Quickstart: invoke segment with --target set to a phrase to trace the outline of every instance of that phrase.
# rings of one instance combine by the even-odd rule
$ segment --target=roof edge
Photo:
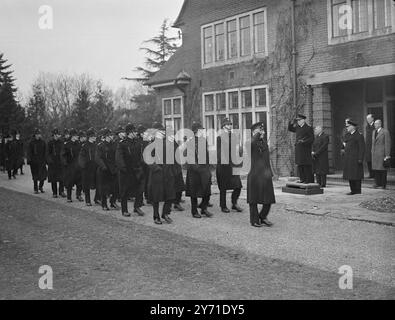
[[[183,16],[187,5],[188,0],[184,0],[182,7],[178,16],[172,26],[173,27],[177,28],[179,27],[183,24],[182,19]]]

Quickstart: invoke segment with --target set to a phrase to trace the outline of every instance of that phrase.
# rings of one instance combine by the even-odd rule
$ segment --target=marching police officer
[[[79,137],[77,131],[74,129],[70,129],[70,139],[65,142],[64,143],[61,155],[62,161],[64,168],[64,184],[66,188],[67,192],[67,202],[72,202],[72,189],[75,184],[76,186],[76,197],[80,202],[84,201],[81,195],[82,190],[81,179],[81,170],[78,163],[79,154],[81,147],[79,141]]]
[[[63,171],[61,157],[62,148],[63,144],[59,130],[56,127],[52,132],[52,137],[48,143],[48,152],[47,156],[48,170],[48,181],[51,185],[53,194],[53,198],[57,198],[58,195],[64,198],[66,197],[64,192],[63,179]]]
[[[45,181],[47,177],[46,156],[47,154],[46,149],[47,147],[45,142],[42,138],[41,132],[38,128],[34,130],[34,135],[28,146],[27,155],[27,163],[30,165],[32,177],[34,184],[34,193],[38,194],[39,192],[44,193],[43,186]]]
[[[314,134],[313,129],[305,122],[306,116],[299,114],[296,118],[293,123],[289,121],[288,130],[292,132],[296,133],[295,154],[295,163],[297,164],[300,178],[300,183],[310,183],[314,182],[314,179],[312,169],[312,161],[311,152],[312,144],[314,140]]]
[[[358,132],[357,127],[357,123],[352,120],[349,120],[346,126],[348,134],[345,137],[344,167],[343,176],[344,179],[349,181],[351,192],[347,193],[347,195],[361,194],[361,182],[364,176],[363,164],[365,148],[365,143],[363,135]]]
[[[8,175],[8,177],[11,181],[12,178],[16,179],[17,170],[17,151],[18,153],[17,147],[18,147],[14,137],[15,132],[14,131],[11,135],[7,135],[6,137],[5,152],[5,164]]]
[[[275,204],[275,198],[272,177],[273,175],[270,163],[270,154],[266,139],[266,129],[264,123],[258,122],[251,127],[252,136],[251,143],[251,164],[249,173],[247,179],[247,199],[250,209],[250,222],[253,227],[271,226],[273,225],[267,218],[272,204]],[[263,205],[261,210],[258,214],[258,204]]]
[[[207,141],[205,137],[204,129],[200,123],[194,122],[192,125],[192,130],[194,134],[193,138],[187,141],[187,150],[194,148],[188,147],[189,144],[194,144],[195,155],[194,156],[194,163],[188,163],[187,166],[186,189],[186,195],[191,198],[191,211],[193,218],[201,218],[203,215],[207,217],[212,217],[212,213],[207,210],[211,194],[211,173],[209,163],[208,148]],[[199,164],[199,153],[206,155],[204,163]],[[200,215],[198,211],[198,198],[202,198],[202,201],[200,205],[201,211]],[[204,150],[199,150],[198,145],[205,146]]]
[[[82,144],[79,156],[78,162],[81,169],[82,184],[82,188],[85,195],[85,202],[87,206],[92,206],[90,192],[90,190],[96,188],[96,176],[97,166],[95,161],[96,145],[96,138],[94,129],[90,128],[86,133],[86,141]]]
[[[217,138],[217,161],[216,174],[218,186],[220,193],[220,206],[222,212],[229,213],[230,211],[227,206],[226,201],[226,194],[227,190],[233,190],[231,198],[232,202],[232,210],[239,212],[243,212],[242,208],[238,206],[237,202],[241,192],[242,186],[241,180],[239,175],[234,175],[233,170],[235,166],[232,161],[237,152],[236,147],[239,143],[238,139],[232,131],[233,125],[231,121],[227,118],[222,120],[221,126],[223,131]],[[232,140],[233,142],[233,148],[232,145]]]
[[[19,168],[21,176],[22,175],[24,175],[23,168],[24,163],[25,165],[24,154],[24,144],[22,140],[21,139],[21,135],[19,131],[16,131],[15,134],[15,138],[16,148],[17,158],[16,163],[17,171]]]

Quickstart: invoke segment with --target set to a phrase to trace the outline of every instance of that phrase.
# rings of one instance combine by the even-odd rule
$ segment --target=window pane
[[[170,99],[168,100],[164,100],[164,115],[170,115],[172,114],[171,105],[171,101]]]
[[[216,61],[220,61],[224,60],[225,46],[224,26],[224,25],[222,22],[221,24],[217,24],[215,27],[215,32],[216,36],[215,36],[216,56]]]
[[[251,112],[249,113],[243,113],[243,118],[242,129],[250,129],[252,125],[252,114]]]
[[[255,106],[258,107],[266,107],[266,89],[264,88],[260,89],[255,89]]]
[[[250,31],[250,16],[246,16],[248,17],[244,17],[240,18],[240,42],[241,56],[251,55],[251,41],[250,36],[251,38]]]
[[[225,93],[219,93],[217,94],[216,95],[216,104],[217,110],[226,110],[226,97]]]
[[[266,128],[267,128],[267,112],[256,112],[256,122],[262,122],[264,123]]]
[[[180,115],[181,113],[181,99],[177,98],[179,99],[174,99],[173,101],[174,107],[174,111],[172,112],[176,115]]]
[[[265,29],[264,20],[264,13],[262,12],[260,13],[254,14],[254,47],[255,53],[265,52],[265,36],[264,27]]]
[[[233,124],[233,128],[235,129],[239,129],[239,114],[235,113],[237,114],[229,114],[229,119]]]
[[[174,130],[176,134],[181,128],[181,118],[174,118]]]
[[[217,117],[217,130],[221,128],[221,126],[223,119],[227,118],[226,117],[226,115],[224,114],[218,114]]]
[[[252,106],[252,94],[251,90],[241,91],[242,103],[242,108],[251,108]]]
[[[227,28],[228,48],[228,58],[233,58],[237,57],[237,31],[236,26],[237,28],[236,20],[232,20],[228,22],[227,23]]]
[[[389,26],[391,26],[391,0],[373,0],[374,2],[374,25],[375,29],[380,29]]]
[[[367,0],[353,0],[352,2],[353,24],[353,33],[356,33],[368,31],[368,17],[367,4]]]
[[[344,9],[342,7],[347,4],[346,1],[338,1],[332,0],[333,5],[332,6],[332,27],[333,37],[336,37],[343,36],[347,35],[347,28],[345,28],[342,24],[342,27],[340,27],[340,19],[344,14],[344,10],[343,13],[340,13],[340,9]],[[344,18],[342,21],[345,22]]]
[[[208,95],[205,95],[205,111],[213,111],[214,109],[214,95],[212,94]]]
[[[212,27],[206,27],[208,28],[204,28],[204,50],[205,58],[204,62],[206,63],[210,63],[212,62],[213,50],[213,44]]]
[[[239,108],[238,97],[238,92],[230,92],[228,95],[229,105],[229,109],[237,109]]]

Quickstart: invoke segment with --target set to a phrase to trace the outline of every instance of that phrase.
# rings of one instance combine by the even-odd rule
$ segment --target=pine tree
[[[114,111],[112,99],[112,92],[103,88],[101,82],[97,83],[96,91],[94,95],[92,104],[89,110],[88,115],[90,120],[91,126],[97,129],[102,128],[108,126],[112,119]]]
[[[146,52],[145,64],[146,68],[142,67],[138,67],[134,70],[141,72],[142,76],[143,77],[134,79],[135,80],[143,82],[153,77],[171,56],[178,48],[178,46],[176,42],[178,38],[176,37],[168,37],[170,26],[167,19],[165,19],[162,24],[158,35],[150,39],[143,42],[143,43],[152,45],[154,48],[147,47],[143,47],[139,49]]]
[[[27,136],[31,136],[35,128],[39,128],[42,130],[47,128],[47,122],[48,118],[46,113],[45,100],[42,89],[39,85],[33,85],[33,92],[28,102],[26,110],[27,112],[27,121],[25,122],[24,131]]]
[[[4,57],[4,54],[0,53],[0,132],[7,132],[13,129],[20,128],[24,119],[24,111],[18,102],[15,95],[17,90],[15,86],[15,79],[12,74],[14,72],[10,69],[12,65],[7,63],[7,61]]]
[[[85,89],[81,89],[78,93],[77,99],[76,100],[74,104],[74,109],[72,113],[73,122],[73,126],[78,130],[87,130],[90,126],[89,115],[88,117],[89,108],[91,107],[91,103],[89,98],[89,94]]]

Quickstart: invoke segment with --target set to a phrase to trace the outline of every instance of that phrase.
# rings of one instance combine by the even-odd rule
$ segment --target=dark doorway
[[[387,117],[388,129],[390,133],[391,137],[391,167],[395,169],[395,100],[391,101],[387,101]]]

